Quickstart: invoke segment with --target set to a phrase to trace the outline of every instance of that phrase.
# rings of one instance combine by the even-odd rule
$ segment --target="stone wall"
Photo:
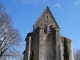
[[[24,60],[29,60],[30,59],[30,55],[31,45],[31,36],[28,36],[26,39],[26,48],[24,49],[26,49],[24,53]]]
[[[53,30],[53,33],[49,33],[49,31],[46,32],[48,33],[44,33],[44,29],[42,27],[39,32],[39,60],[54,60],[52,59],[57,60],[61,60],[61,53],[60,49],[61,50],[60,46],[60,42],[59,39],[60,41],[60,36],[59,31]]]
[[[72,42],[70,39],[66,38],[67,42],[68,48],[70,59],[71,60],[72,60],[72,44],[71,46]]]
[[[61,39],[59,30],[57,30],[55,31],[56,35],[56,60],[61,60],[61,41],[60,43]]]
[[[45,49],[44,48],[45,55],[44,53],[45,57],[44,55],[45,59],[43,60],[54,60],[52,59],[56,60],[55,55],[56,57],[56,41],[52,38],[54,38],[53,35],[54,34],[48,34],[45,39],[44,41],[44,45]]]
[[[64,38],[66,38],[68,49],[69,55],[69,59],[71,60],[75,60],[73,58],[72,45],[72,41],[69,39],[65,37],[62,37],[61,35],[61,56],[62,60],[64,60]]]
[[[64,60],[64,39],[61,35],[61,42],[60,40],[61,44],[60,42],[61,48],[61,60]]]
[[[44,43],[44,37],[43,30],[44,32],[43,28],[40,28],[39,33],[39,60],[45,60],[44,55],[45,57],[44,53],[45,55],[44,50],[45,52]]]
[[[43,24],[46,25],[44,24],[49,25],[53,25],[53,27],[55,27],[59,28],[59,27],[56,22],[50,11],[46,9],[36,22],[34,25],[33,29],[34,27],[34,31],[38,26],[42,26]],[[48,15],[48,20],[46,20],[46,18]]]
[[[39,28],[36,28],[33,32],[32,38],[31,41],[32,39],[31,46],[31,53],[33,49],[34,53],[35,57],[34,55],[35,60],[38,60],[39,56]]]

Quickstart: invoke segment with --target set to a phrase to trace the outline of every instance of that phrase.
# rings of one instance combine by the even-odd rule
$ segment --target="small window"
[[[53,33],[53,30],[51,26],[49,28],[49,33]]]
[[[48,20],[48,16],[46,16],[46,20]]]
[[[47,26],[44,26],[44,33],[47,33]]]

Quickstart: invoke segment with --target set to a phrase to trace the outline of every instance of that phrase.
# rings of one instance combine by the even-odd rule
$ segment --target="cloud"
[[[58,7],[58,8],[62,9],[61,5],[58,3],[56,4],[51,7]]]
[[[76,5],[80,4],[80,0],[76,2],[75,5]]]
[[[44,3],[49,3],[45,0],[41,0],[43,4]]]
[[[22,2],[22,4],[27,4],[25,3],[32,4],[37,4],[38,0],[21,0]]]
[[[47,3],[47,1],[46,0],[22,0],[22,3],[27,4],[25,3],[34,4],[40,3],[38,2],[41,1],[43,3]]]
[[[29,4],[35,5],[38,4],[40,2],[45,3],[49,3],[45,0],[10,0],[13,2],[18,2],[22,4],[20,5]]]
[[[24,4],[28,2],[30,0],[22,0],[22,4],[23,2]]]

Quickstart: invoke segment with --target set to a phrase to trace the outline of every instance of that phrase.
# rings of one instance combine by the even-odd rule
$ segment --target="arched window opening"
[[[47,33],[47,26],[44,26],[44,33]]]
[[[51,25],[49,28],[49,33],[53,33],[53,30]]]
[[[46,16],[46,20],[48,20],[48,16]]]
[[[56,31],[53,27],[53,40],[57,39],[56,38]]]

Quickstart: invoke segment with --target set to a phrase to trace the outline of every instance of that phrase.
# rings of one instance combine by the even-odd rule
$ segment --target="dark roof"
[[[34,33],[32,32],[30,33],[28,33],[25,39],[26,42],[27,37],[32,35]]]
[[[25,51],[22,53],[25,54]]]
[[[30,32],[32,33],[28,33],[27,36],[30,36],[34,33]]]

